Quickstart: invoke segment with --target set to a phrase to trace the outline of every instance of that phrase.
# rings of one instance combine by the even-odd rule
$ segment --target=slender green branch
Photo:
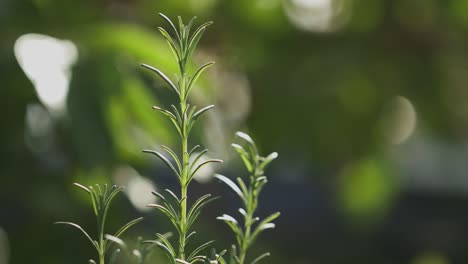
[[[229,226],[236,236],[237,246],[233,246],[233,250],[231,256],[229,264],[245,264],[247,260],[247,253],[259,234],[265,229],[274,228],[274,224],[270,223],[279,216],[278,212],[266,218],[257,225],[255,223],[260,220],[255,214],[258,206],[259,198],[261,192],[264,186],[267,182],[267,178],[264,175],[264,170],[269,163],[277,157],[277,152],[273,153],[264,158],[260,156],[254,141],[245,133],[238,132],[236,135],[245,142],[245,148],[237,144],[231,144],[238,153],[243,161],[249,173],[249,183],[248,188],[241,178],[237,178],[238,184],[226,177],[221,175],[216,175],[216,177],[227,185],[242,199],[244,207],[238,210],[244,218],[242,227],[234,217],[225,214],[217,219],[224,221]],[[266,252],[255,259],[250,263],[256,263],[270,254]]]
[[[164,28],[158,28],[174,54],[179,67],[178,81],[176,85],[161,71],[151,66],[143,64],[144,67],[158,74],[172,89],[178,96],[178,108],[173,105],[171,110],[165,110],[158,107],[153,107],[170,119],[180,136],[181,140],[181,151],[179,155],[174,151],[166,147],[163,148],[172,156],[177,166],[178,172],[169,160],[159,153],[154,151],[144,151],[155,154],[167,165],[171,168],[179,179],[180,187],[180,198],[170,192],[171,196],[175,198],[176,204],[169,202],[162,194],[154,193],[163,201],[163,205],[148,205],[159,210],[167,216],[168,216],[178,233],[178,248],[177,252],[168,240],[164,240],[158,244],[170,258],[173,263],[193,262],[204,258],[204,256],[197,255],[199,251],[194,250],[192,254],[188,254],[186,249],[188,238],[194,233],[189,233],[191,226],[199,215],[201,208],[214,199],[209,196],[204,196],[194,203],[190,209],[188,207],[188,192],[189,186],[194,175],[200,167],[206,165],[208,162],[197,165],[197,169],[191,170],[196,164],[198,158],[191,162],[190,155],[197,155],[192,151],[188,152],[190,131],[198,117],[206,111],[212,108],[212,106],[203,108],[195,113],[196,108],[187,104],[190,91],[201,74],[205,69],[214,63],[208,63],[202,66],[191,76],[187,71],[189,62],[192,54],[197,44],[204,32],[206,28],[211,22],[203,24],[196,29],[192,35],[190,35],[190,30],[193,24],[194,19],[191,20],[187,26],[179,16],[178,21],[178,27],[165,15],[160,14],[163,19],[167,22],[172,30],[173,38]],[[210,160],[210,162],[217,162],[220,160]]]
[[[84,229],[75,223],[67,222],[56,222],[56,224],[63,224],[71,226],[81,231],[94,246],[98,254],[99,260],[99,264],[105,264],[105,260],[106,254],[114,240],[109,240],[105,234],[105,226],[107,214],[112,201],[116,196],[118,194],[123,191],[124,187],[118,187],[114,184],[110,189],[106,184],[102,187],[98,185],[86,187],[75,182],[75,186],[87,192],[90,197],[97,222],[97,226],[98,236],[97,240],[92,239]],[[112,237],[118,239],[127,229],[143,220],[143,218],[138,218],[129,222],[120,228]],[[95,261],[91,259],[88,263],[95,263]]]

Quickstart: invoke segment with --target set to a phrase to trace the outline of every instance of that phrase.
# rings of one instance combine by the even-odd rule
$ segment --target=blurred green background
[[[140,150],[165,145],[177,147],[177,137],[169,123],[151,109],[152,105],[168,106],[176,100],[160,79],[138,66],[142,62],[159,67],[172,77],[176,69],[170,51],[156,30],[156,26],[167,26],[157,13],[162,12],[174,19],[179,15],[187,20],[196,15],[199,23],[212,19],[215,23],[206,33],[193,60],[196,65],[212,60],[218,62],[207,73],[191,97],[193,103],[201,106],[213,103],[217,106],[198,126],[191,139],[208,147],[211,155],[229,161],[213,169],[232,177],[245,174],[229,147],[236,130],[249,131],[264,152],[279,151],[280,157],[267,172],[270,183],[265,190],[259,216],[279,210],[283,213],[275,230],[265,233],[253,253],[271,251],[273,256],[264,263],[323,264],[376,263],[444,264],[468,262],[468,0],[61,0],[0,0],[0,103],[2,114],[0,136],[0,263],[85,263],[95,252],[75,230],[51,224],[59,220],[78,222],[93,234],[94,221],[89,202],[71,183],[115,183],[127,186],[127,191],[112,208],[109,228],[115,227],[137,216],[145,215],[146,221],[127,235],[130,242],[138,235],[150,240],[156,232],[166,232],[170,225],[164,217],[143,207],[153,199],[149,193],[152,189],[177,188],[171,173],[158,160],[143,155]],[[224,186],[211,178],[212,171],[206,170],[193,185],[192,198],[208,192],[224,196],[209,208],[198,224],[199,241],[217,239],[217,248],[226,248],[233,239],[226,226],[214,218],[223,213],[235,214],[240,202]],[[152,263],[163,263],[156,252]]]

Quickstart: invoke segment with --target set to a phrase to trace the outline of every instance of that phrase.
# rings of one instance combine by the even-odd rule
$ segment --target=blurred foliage
[[[258,213],[280,209],[285,214],[278,223],[278,234],[265,238],[259,251],[275,249],[273,263],[328,263],[350,263],[350,259],[360,263],[460,263],[467,260],[468,217],[465,211],[468,189],[465,178],[450,178],[454,186],[462,186],[463,194],[424,188],[424,183],[444,183],[451,172],[467,173],[466,162],[444,164],[424,162],[430,155],[427,146],[442,145],[452,149],[465,148],[468,125],[468,34],[468,0],[190,0],[182,1],[160,0],[0,0],[0,75],[3,85],[0,99],[3,112],[0,133],[0,174],[2,187],[0,193],[0,227],[5,230],[10,243],[12,263],[83,263],[92,252],[83,241],[69,239],[66,233],[51,224],[58,219],[86,219],[82,226],[93,228],[92,216],[86,213],[86,202],[71,191],[71,183],[78,180],[87,184],[110,182],[115,168],[122,165],[132,166],[162,187],[173,184],[167,177],[167,172],[142,157],[140,150],[162,142],[174,144],[176,135],[162,118],[150,110],[152,105],[166,105],[171,95],[158,79],[138,67],[140,63],[159,65],[170,76],[177,68],[171,61],[171,53],[156,32],[156,27],[164,23],[155,15],[161,11],[169,16],[200,17],[199,21],[214,20],[215,24],[207,33],[198,56],[218,57],[216,66],[202,82],[202,92],[191,97],[195,104],[203,106],[205,101],[216,101],[218,115],[211,116],[197,131],[194,141],[205,141],[216,153],[226,149],[235,130],[248,127],[255,140],[267,152],[278,149],[282,157],[271,171],[278,171],[265,195],[271,203]],[[39,98],[33,83],[26,77],[14,53],[15,40],[30,32],[72,41],[78,49],[78,59],[72,68],[65,114],[53,113]],[[407,147],[417,150],[406,155],[402,166],[398,161],[403,149],[389,143],[382,129],[389,104],[396,96],[404,96],[415,113],[415,120],[407,119],[406,111],[392,124],[397,132],[408,122],[416,122],[416,133],[409,129]],[[111,227],[119,222],[118,215],[139,216],[139,212],[123,199],[109,218]],[[166,224],[153,215],[136,233],[152,234],[165,231]],[[43,129],[41,133],[31,133],[27,116],[29,112]],[[429,165],[441,168],[432,179],[424,168]],[[373,232],[350,231],[348,223],[354,223]],[[427,178],[403,177],[419,170]],[[223,227],[214,226],[205,235],[216,235]],[[217,184],[211,183],[200,188],[219,188]],[[229,200],[222,205],[236,207]],[[280,191],[287,194],[281,198],[276,195]]]

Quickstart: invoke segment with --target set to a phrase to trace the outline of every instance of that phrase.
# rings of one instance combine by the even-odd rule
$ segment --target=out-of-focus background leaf
[[[168,26],[156,14],[162,12],[173,18],[180,14],[185,20],[197,15],[199,23],[209,20],[216,22],[206,33],[194,58],[194,66],[212,60],[218,62],[201,80],[190,101],[200,107],[213,103],[217,106],[195,129],[192,141],[208,146],[211,156],[224,158],[228,162],[213,169],[232,176],[245,174],[229,147],[235,130],[249,131],[264,152],[278,151],[281,155],[268,172],[270,183],[264,194],[259,216],[278,210],[283,212],[275,230],[264,235],[252,253],[271,251],[273,256],[264,263],[382,263],[439,264],[466,263],[468,257],[468,0],[191,0],[92,0],[74,1],[46,0],[0,0],[0,76],[2,83],[0,102],[2,113],[0,139],[0,263],[85,263],[94,251],[76,231],[52,225],[57,220],[75,221],[93,231],[94,222],[88,201],[71,184],[114,183],[127,186],[127,191],[112,208],[109,229],[142,214],[147,219],[126,237],[131,241],[141,234],[147,240],[156,233],[168,231],[169,225],[164,217],[144,207],[153,200],[149,192],[154,189],[175,188],[177,182],[160,162],[141,153],[143,148],[157,148],[162,144],[177,148],[177,136],[169,123],[151,109],[152,104],[167,107],[176,99],[157,77],[138,65],[146,63],[159,67],[172,77],[177,69],[170,51],[156,30],[156,26]],[[217,238],[217,248],[227,247],[232,239],[224,225],[214,219],[221,213],[235,213],[239,201],[206,171],[193,186],[192,198],[208,192],[223,195],[222,199],[208,209],[198,225],[200,241]],[[153,262],[161,263],[160,254],[155,252]]]

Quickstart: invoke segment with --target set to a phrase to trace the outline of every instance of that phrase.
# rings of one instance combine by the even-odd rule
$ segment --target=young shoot
[[[163,145],[162,148],[173,161],[169,160],[164,154],[153,150],[144,150],[144,152],[155,155],[173,172],[178,181],[180,188],[179,196],[170,190],[165,190],[165,194],[153,192],[162,203],[147,205],[158,210],[168,217],[177,232],[175,236],[179,240],[174,244],[159,234],[160,242],[156,243],[168,256],[172,263],[191,263],[203,261],[207,258],[202,253],[206,248],[210,247],[213,241],[206,242],[189,252],[187,246],[189,239],[196,233],[190,231],[201,212],[202,208],[215,199],[209,193],[196,200],[189,208],[188,203],[188,192],[189,186],[197,172],[204,166],[210,163],[223,162],[218,159],[209,159],[202,162],[198,162],[207,151],[206,149],[199,152],[194,152],[201,146],[189,146],[189,135],[198,118],[204,113],[215,106],[210,105],[197,110],[196,106],[188,104],[189,95],[200,75],[215,62],[206,63],[192,73],[187,70],[192,55],[206,28],[213,23],[208,22],[201,25],[192,32],[192,28],[195,18],[191,19],[186,26],[180,16],[177,27],[166,15],[160,14],[170,27],[171,34],[162,27],[158,28],[168,44],[177,62],[179,70],[175,83],[160,70],[145,64],[141,65],[157,74],[178,97],[178,103],[167,110],[154,105],[153,109],[159,112],[168,118],[174,126],[180,138],[180,150],[176,151]]]
[[[262,190],[267,182],[267,178],[264,173],[265,169],[278,155],[275,151],[266,157],[260,156],[255,143],[247,134],[238,131],[236,135],[244,144],[232,144],[232,146],[238,153],[249,173],[248,184],[245,183],[243,179],[239,177],[236,179],[237,183],[226,177],[218,174],[215,177],[222,181],[234,191],[242,200],[243,206],[239,211],[243,218],[242,222],[229,215],[225,214],[217,218],[225,222],[234,233],[237,244],[233,245],[230,258],[226,263],[233,264],[258,263],[263,259],[269,256],[271,253],[265,253],[257,257],[251,261],[247,263],[247,252],[257,238],[264,230],[274,228],[276,224],[272,223],[281,213],[277,212],[262,220],[255,216],[259,201],[259,197]]]
[[[98,237],[94,240],[80,225],[70,222],[57,222],[54,224],[62,224],[72,226],[81,232],[95,248],[98,254],[99,260],[98,264],[105,264],[105,258],[112,244],[124,234],[129,228],[143,220],[142,217],[133,220],[124,225],[116,232],[111,236],[117,239],[109,239],[110,236],[106,235],[105,230],[106,219],[108,211],[113,200],[119,193],[123,191],[124,187],[119,187],[115,185],[109,188],[107,184],[101,186],[97,184],[93,187],[93,186],[86,187],[78,183],[74,183],[75,186],[81,189],[89,194],[95,216],[97,220],[97,230]],[[117,249],[112,255],[111,259],[114,259],[119,252]],[[90,259],[89,264],[96,264],[96,260]]]

